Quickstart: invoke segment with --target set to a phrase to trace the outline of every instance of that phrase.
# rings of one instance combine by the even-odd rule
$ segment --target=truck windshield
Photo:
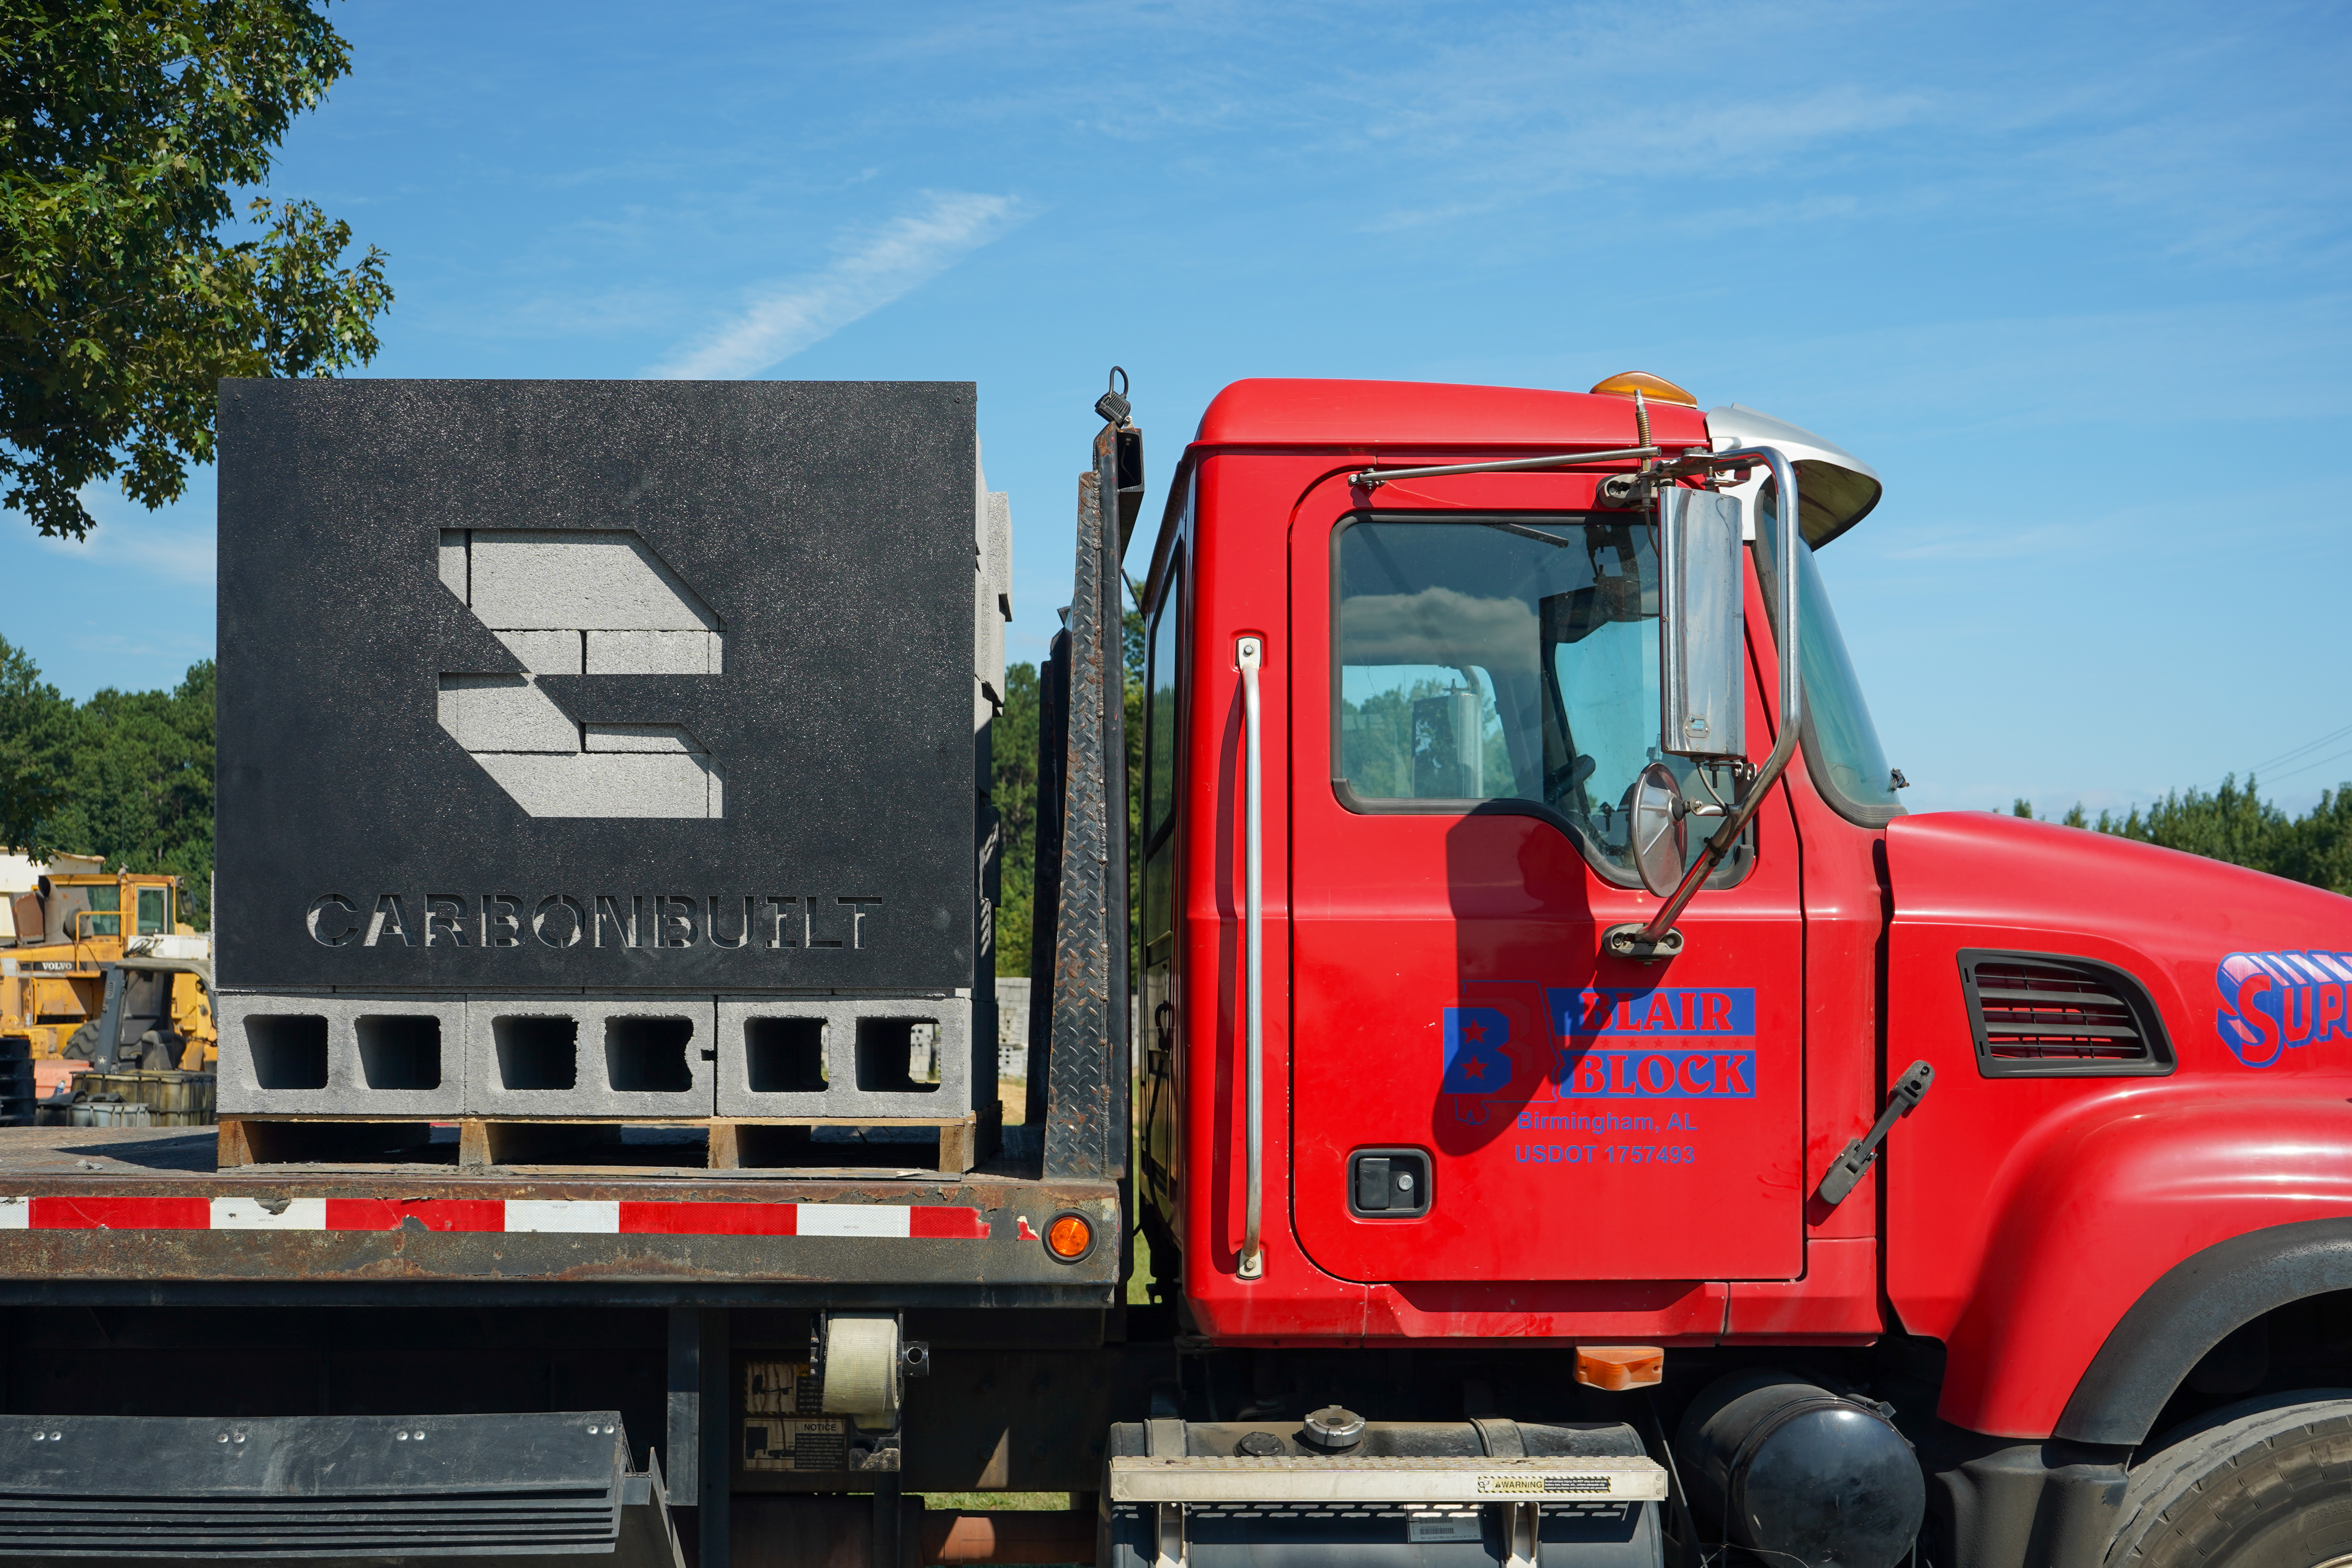
[[[1801,739],[1809,771],[1821,795],[1842,815],[1861,825],[1878,826],[1905,813],[1894,788],[1893,776],[1809,544],[1800,541],[1798,578],[1804,709]],[[1779,531],[1774,522],[1777,487],[1768,481],[1759,497],[1755,554],[1767,603],[1774,603]]]
[[[1663,759],[1694,796],[1730,798],[1731,780],[1658,751],[1657,566],[1653,529],[1621,513],[1350,521],[1340,531],[1337,554],[1335,766],[1341,799],[1359,811],[1466,812],[1486,803],[1517,803],[1563,826],[1602,875],[1629,886],[1637,879],[1630,851],[1629,795],[1643,768]],[[1745,846],[1716,878],[1736,881],[1748,861]]]

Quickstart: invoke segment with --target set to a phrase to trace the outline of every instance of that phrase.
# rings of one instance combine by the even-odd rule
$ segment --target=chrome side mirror
[[[1660,493],[1662,751],[1705,760],[1744,761],[1742,604],[1739,511],[1728,497],[1675,487]],[[1684,941],[1673,922],[1736,842],[1796,752],[1804,716],[1797,573],[1791,565],[1777,574],[1775,619],[1780,698],[1777,732],[1770,753],[1751,775],[1694,863],[1669,865],[1669,855],[1685,849],[1684,820],[1691,812],[1661,764],[1646,769],[1636,784],[1633,823],[1637,866],[1644,884],[1664,902],[1646,921],[1614,924],[1602,931],[1603,952],[1645,963],[1681,953]],[[1771,470],[1780,501],[1771,523],[1778,531],[1777,560],[1794,563],[1801,543],[1797,478],[1787,455],[1767,445],[1727,449],[1671,466],[1675,474],[1708,473],[1761,463]],[[1706,721],[1706,742],[1698,744],[1694,719]]]
[[[1736,497],[1669,486],[1659,492],[1661,751],[1696,759],[1744,759],[1745,668],[1742,531],[1739,503]]]
[[[1631,835],[1633,853],[1641,879],[1650,893],[1664,899],[1675,891],[1686,871],[1689,809],[1673,773],[1663,763],[1652,763],[1638,776],[1631,798]]]

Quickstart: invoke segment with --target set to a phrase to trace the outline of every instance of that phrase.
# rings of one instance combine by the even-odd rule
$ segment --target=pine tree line
[[[78,704],[44,681],[33,658],[0,637],[0,845],[44,858],[58,852],[103,856],[108,868],[173,872],[183,878],[179,918],[202,930],[208,926],[214,853],[215,711],[215,664],[209,659],[192,666],[176,689],[126,693],[110,688]]]
[[[2339,892],[2352,894],[2352,782],[2323,793],[2313,810],[2294,818],[2260,796],[2253,774],[2241,787],[2232,773],[2216,791],[2189,790],[2172,793],[2144,809],[2136,806],[2121,818],[2105,809],[2091,819],[2079,802],[2056,820],[2063,824],[2205,856]],[[2021,797],[2011,807],[2015,816],[2033,818],[2032,804]]]

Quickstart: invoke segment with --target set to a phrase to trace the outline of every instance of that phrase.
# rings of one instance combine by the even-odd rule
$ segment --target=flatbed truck
[[[0,1132],[0,1297],[8,1316],[0,1554],[450,1559],[471,1552],[620,1562],[1576,1564],[2296,1565],[2352,1562],[2352,901],[2252,873],[2073,829],[1968,813],[1906,814],[1811,559],[1877,504],[1870,467],[1802,428],[1632,375],[1581,394],[1392,383],[1242,381],[1213,400],[1170,481],[1144,588],[1143,767],[1125,777],[1119,571],[1143,499],[1142,438],[1115,383],[1082,483],[1074,597],[1043,679],[1034,1018],[1026,1121],[951,1146],[810,1141],[777,1163],[722,1159],[716,1120],[682,1155],[677,1123],[551,1160],[474,1113],[369,1159],[307,1160],[299,1126],[231,1118],[217,1143],[180,1131]],[[369,889],[339,887],[283,915],[335,963],[374,937]],[[921,1521],[920,1493],[1071,1492],[1067,1513]],[[967,878],[983,931],[994,899],[987,802]],[[491,945],[502,905],[489,893],[440,919]],[[233,1069],[247,1013],[224,1012],[223,1083]]]

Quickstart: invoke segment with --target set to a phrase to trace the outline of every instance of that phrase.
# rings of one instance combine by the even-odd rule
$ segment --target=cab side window
[[[1335,781],[1341,802],[1355,811],[1459,814],[1507,803],[1560,824],[1604,876],[1630,886],[1636,879],[1630,848],[1630,798],[1636,777],[1652,762],[1665,761],[1695,799],[1732,798],[1730,770],[1705,768],[1659,751],[1658,574],[1654,529],[1635,516],[1604,513],[1349,521],[1336,539]],[[1730,879],[1744,872],[1745,847],[1726,863]]]
[[[90,887],[88,890],[88,909],[93,912],[81,917],[79,933],[85,937],[121,935],[120,885]]]

